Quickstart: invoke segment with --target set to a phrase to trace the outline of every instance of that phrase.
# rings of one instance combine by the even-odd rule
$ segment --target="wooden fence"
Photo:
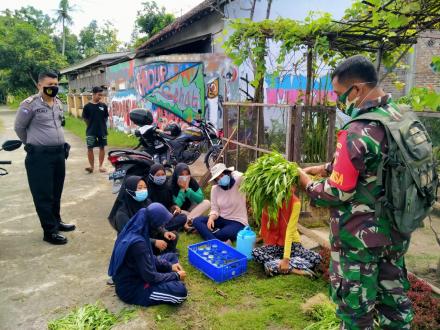
[[[330,107],[316,106],[311,107],[305,106],[280,105],[241,103],[224,103],[224,132],[225,140],[236,130],[225,153],[225,161],[229,166],[233,165],[239,170],[244,171],[249,163],[258,158],[261,153],[268,153],[275,150],[283,154],[286,159],[297,162],[303,165],[319,163],[330,161],[333,155],[335,146],[335,127],[336,113],[335,108]]]

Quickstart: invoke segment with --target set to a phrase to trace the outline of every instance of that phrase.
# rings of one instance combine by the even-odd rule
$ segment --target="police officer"
[[[65,176],[65,164],[70,146],[65,142],[63,129],[64,119],[61,101],[56,96],[58,92],[58,75],[52,71],[44,71],[39,74],[38,81],[38,87],[39,93],[29,97],[21,103],[15,121],[15,132],[24,144],[27,154],[25,162],[29,185],[37,212],[44,232],[44,241],[58,245],[67,243],[67,238],[59,233],[59,231],[71,231],[75,230],[75,225],[65,223],[61,220],[60,211],[60,204]]]
[[[399,232],[391,219],[375,215],[375,207],[366,196],[370,195],[377,200],[382,194],[382,183],[378,177],[379,164],[388,151],[388,143],[384,127],[373,121],[363,120],[350,122],[347,127],[338,132],[338,141],[333,162],[325,165],[311,167],[299,170],[300,182],[315,205],[331,207],[330,232],[331,254],[330,271],[331,293],[333,301],[338,305],[337,314],[342,322],[341,329],[374,329],[374,318],[378,318],[380,329],[409,329],[413,316],[410,299],[405,295],[409,286],[404,259],[410,240],[409,235]],[[337,67],[332,76],[332,84],[335,92],[338,96],[338,107],[353,119],[365,113],[375,113],[384,116],[391,116],[400,110],[389,96],[378,85],[378,78],[374,65],[363,56],[352,56]],[[311,181],[308,175],[320,175],[327,178],[315,182]]]

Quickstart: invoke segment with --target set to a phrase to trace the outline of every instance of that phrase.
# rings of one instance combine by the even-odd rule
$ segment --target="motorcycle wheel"
[[[204,163],[208,170],[217,163],[216,162],[216,161],[220,154],[222,150],[222,147],[217,146],[215,147],[211,147],[208,151],[205,157]],[[223,162],[223,154],[218,161],[219,163]]]

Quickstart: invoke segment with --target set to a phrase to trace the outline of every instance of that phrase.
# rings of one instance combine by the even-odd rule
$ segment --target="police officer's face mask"
[[[59,89],[58,86],[46,86],[48,87],[43,87],[43,93],[48,96],[51,97],[55,97],[58,93]]]

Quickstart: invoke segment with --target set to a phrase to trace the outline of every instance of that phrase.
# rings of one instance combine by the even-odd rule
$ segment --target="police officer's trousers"
[[[65,176],[65,155],[64,148],[60,146],[59,148],[49,147],[41,147],[36,150],[30,150],[26,156],[25,163],[30,189],[32,194],[36,210],[45,234],[58,233],[58,225],[61,220],[60,211],[60,205]]]
[[[338,305],[337,314],[342,322],[341,329],[351,329],[374,330],[374,320],[377,316],[381,329],[410,329],[410,325],[413,315],[410,301],[406,295],[409,285],[404,260],[404,255],[410,242],[406,242],[402,245],[398,244],[392,246],[358,249],[343,249],[331,252],[330,274],[332,299]]]

